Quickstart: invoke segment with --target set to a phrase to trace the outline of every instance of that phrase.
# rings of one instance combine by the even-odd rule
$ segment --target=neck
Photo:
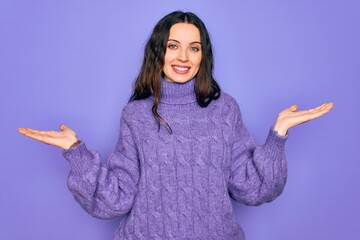
[[[195,85],[195,78],[191,79],[188,81],[184,83],[169,82],[162,78],[161,81],[161,93],[160,102],[170,104],[184,104],[189,103],[196,102]]]

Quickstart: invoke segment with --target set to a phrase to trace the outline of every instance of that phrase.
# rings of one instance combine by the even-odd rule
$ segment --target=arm
[[[245,127],[242,121],[240,111],[236,103],[235,116],[234,122],[235,122],[233,139],[233,143],[231,155],[231,165],[228,189],[231,197],[241,203],[248,205],[259,205],[263,203],[271,201],[281,194],[285,185],[287,176],[287,166],[285,157],[284,146],[287,137],[279,136],[272,128],[264,145],[256,147],[251,137]]]
[[[116,151],[109,157],[108,162],[106,166],[102,166],[99,154],[94,151],[89,151],[83,143],[75,147],[67,149],[63,152],[63,156],[70,162],[71,170],[68,179],[68,185],[69,189],[73,194],[75,198],[84,209],[90,214],[99,218],[109,218],[125,214],[131,210],[137,191],[137,185],[139,177],[139,167],[137,153],[130,129],[122,116],[120,126],[120,136],[116,147]]]
[[[256,147],[243,124],[240,111],[236,103],[235,113],[234,142],[231,157],[232,165],[230,173],[229,188],[230,195],[236,200],[248,205],[259,205],[263,203],[271,201],[281,194],[286,183],[287,171],[287,166],[284,149],[284,144],[287,137],[287,132],[290,128],[312,120],[318,118],[327,113],[334,107],[333,103],[325,103],[318,107],[312,109],[301,111],[297,111],[298,107],[294,105],[280,112],[274,126],[271,130],[264,145]]]
[[[75,198],[86,211],[92,215],[99,218],[109,218],[127,213],[132,208],[137,189],[137,184],[139,177],[139,170],[137,153],[130,129],[125,120],[124,110],[120,122],[120,133],[115,152],[109,158],[106,166],[102,166],[99,154],[94,151],[89,151],[84,143],[72,147],[78,140],[74,131],[62,124],[59,131],[41,131],[28,128],[19,128],[19,132],[26,136],[41,142],[64,149],[63,155],[70,163],[71,168],[68,180],[68,186]]]

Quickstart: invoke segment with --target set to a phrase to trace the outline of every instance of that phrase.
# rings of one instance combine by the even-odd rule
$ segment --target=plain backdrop
[[[138,72],[142,61],[144,45],[156,22],[170,11],[179,10],[195,12],[205,23],[211,35],[215,58],[215,77],[222,89],[236,98],[242,111],[245,124],[257,144],[263,143],[270,128],[281,110],[295,103],[302,109],[312,108],[330,100],[336,104],[334,110],[324,117],[291,129],[286,148],[289,175],[285,191],[274,202],[257,207],[249,207],[233,202],[234,211],[249,240],[360,240],[360,233],[359,140],[360,99],[359,95],[360,65],[360,2],[356,0],[263,0],[213,1],[209,0],[177,1],[160,0],[142,1],[122,1],[118,0],[100,1],[0,0],[0,162],[0,239],[7,240],[102,240],[111,238],[121,219],[99,220],[88,215],[77,203],[67,188],[66,181],[70,167],[61,154],[62,150],[28,139],[17,132],[17,127],[30,127],[44,130],[57,129],[62,122],[73,128],[90,149],[96,149],[101,153],[104,163],[113,150],[117,139],[120,113],[130,96],[133,82]]]

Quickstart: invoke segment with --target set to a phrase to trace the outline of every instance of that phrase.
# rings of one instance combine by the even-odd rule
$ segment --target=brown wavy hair
[[[171,135],[172,130],[168,123],[158,114],[157,110],[160,98],[161,78],[163,74],[164,58],[166,51],[167,42],[169,37],[170,28],[177,23],[187,23],[192,24],[198,28],[200,32],[200,37],[202,54],[202,58],[198,73],[196,74],[194,90],[197,98],[197,103],[202,107],[206,107],[210,104],[212,100],[217,100],[220,96],[220,87],[213,77],[213,56],[211,43],[209,35],[204,23],[193,13],[189,12],[175,11],[163,17],[155,26],[146,44],[144,52],[144,57],[140,72],[135,81],[133,93],[130,98],[129,102],[146,98],[154,94],[154,100],[152,108],[152,112],[160,130],[160,126],[162,123]]]

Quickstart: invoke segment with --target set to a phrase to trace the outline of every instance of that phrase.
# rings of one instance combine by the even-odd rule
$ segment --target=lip
[[[189,71],[191,67],[183,65],[171,65],[172,68],[174,72],[176,72],[178,74],[187,74]]]

